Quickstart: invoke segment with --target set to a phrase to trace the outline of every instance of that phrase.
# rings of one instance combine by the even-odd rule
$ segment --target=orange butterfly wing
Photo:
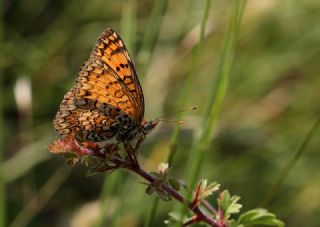
[[[75,86],[66,94],[54,121],[54,126],[61,136],[81,133],[87,139],[97,141],[101,141],[109,139],[118,133],[120,127],[130,128],[135,125],[140,125],[144,114],[144,100],[142,90],[132,62],[127,50],[119,34],[108,28],[99,38],[93,50],[89,59],[85,62],[80,71]]]
[[[134,98],[124,83],[120,81],[117,75],[110,67],[102,62],[98,59],[90,58],[83,66],[81,70],[77,79],[75,91],[76,92],[75,99],[75,103],[79,108],[88,109],[92,109],[97,108],[103,111],[105,111],[104,107],[107,106],[115,108],[120,110],[130,115],[138,124],[139,115],[138,106]]]
[[[73,88],[65,95],[63,100],[53,122],[54,126],[61,136],[66,136],[71,134],[76,135],[81,134],[82,139],[87,139],[97,141],[102,141],[108,139],[112,137],[116,134],[116,130],[112,129],[110,126],[117,124],[115,120],[112,116],[108,116],[101,111],[80,109],[78,107],[75,103],[75,88]]]
[[[94,48],[91,54],[91,58],[99,59],[109,66],[112,70],[118,77],[122,83],[126,85],[127,89],[127,95],[132,96],[138,111],[138,122],[142,122],[141,121],[144,115],[144,99],[142,89],[134,67],[134,66],[127,49],[122,39],[119,34],[110,28],[108,28],[98,39]]]

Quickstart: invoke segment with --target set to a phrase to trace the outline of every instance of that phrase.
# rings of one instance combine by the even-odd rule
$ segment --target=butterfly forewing
[[[102,104],[114,107],[128,114],[134,119],[138,120],[139,116],[138,107],[132,95],[128,95],[128,88],[122,83],[118,80],[117,76],[113,70],[108,66],[103,64],[100,60],[96,59],[89,59],[84,65],[81,70],[77,79],[76,86],[76,96],[75,101],[78,107],[86,109],[98,107],[102,105]]]
[[[110,67],[115,73],[119,78],[121,83],[123,83],[128,89],[127,94],[133,96],[137,106],[138,106],[139,120],[140,121],[142,120],[144,113],[144,99],[140,83],[137,76],[133,63],[130,57],[127,49],[123,41],[118,33],[113,30],[109,28],[99,37],[93,50],[91,54],[92,58],[100,59]]]

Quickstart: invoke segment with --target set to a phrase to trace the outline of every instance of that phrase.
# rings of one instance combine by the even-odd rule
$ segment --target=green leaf
[[[232,220],[228,222],[228,227],[244,227],[241,223],[240,225],[234,220]]]
[[[224,190],[221,194],[220,205],[223,211],[226,211],[230,203],[230,195],[228,191],[229,190]]]
[[[200,188],[200,198],[203,199],[204,199],[209,196],[213,194],[212,193],[219,190],[220,184],[219,184],[215,182],[208,184],[208,181],[206,179],[202,179],[199,184]]]
[[[219,203],[223,211],[225,221],[226,220],[228,220],[232,214],[234,214],[239,213],[241,208],[242,208],[242,205],[237,202],[241,199],[240,198],[239,196],[233,196],[231,197],[229,192],[227,191],[229,190],[224,190],[221,194],[221,199],[218,200]]]
[[[184,216],[182,216],[182,214],[178,212],[170,212],[169,215],[169,219],[165,220],[164,223],[169,226],[175,226],[178,221],[179,223],[181,219],[183,221],[181,222],[186,222],[188,219],[188,217]]]
[[[245,226],[259,225],[270,226],[275,226],[280,227],[284,226],[284,223],[278,219],[276,218],[275,214],[269,213],[266,209],[258,208],[257,209],[251,210],[244,213],[240,216],[238,220],[238,224],[242,224]]]
[[[232,196],[230,200],[231,202],[226,212],[228,214],[234,214],[239,213],[241,208],[242,208],[242,205],[238,203],[237,203],[240,199],[240,197],[238,196]]]

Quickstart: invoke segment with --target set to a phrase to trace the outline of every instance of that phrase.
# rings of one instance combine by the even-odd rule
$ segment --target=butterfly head
[[[143,133],[146,134],[147,134],[153,130],[151,129],[154,129],[157,125],[159,121],[157,120],[152,120],[154,121],[150,120],[152,121],[144,121],[143,124]]]

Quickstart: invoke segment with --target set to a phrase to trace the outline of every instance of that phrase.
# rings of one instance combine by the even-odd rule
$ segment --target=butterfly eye
[[[155,127],[158,123],[158,121],[151,121],[147,122],[144,126],[144,130],[142,131],[146,134],[148,134],[154,127],[155,129]]]

